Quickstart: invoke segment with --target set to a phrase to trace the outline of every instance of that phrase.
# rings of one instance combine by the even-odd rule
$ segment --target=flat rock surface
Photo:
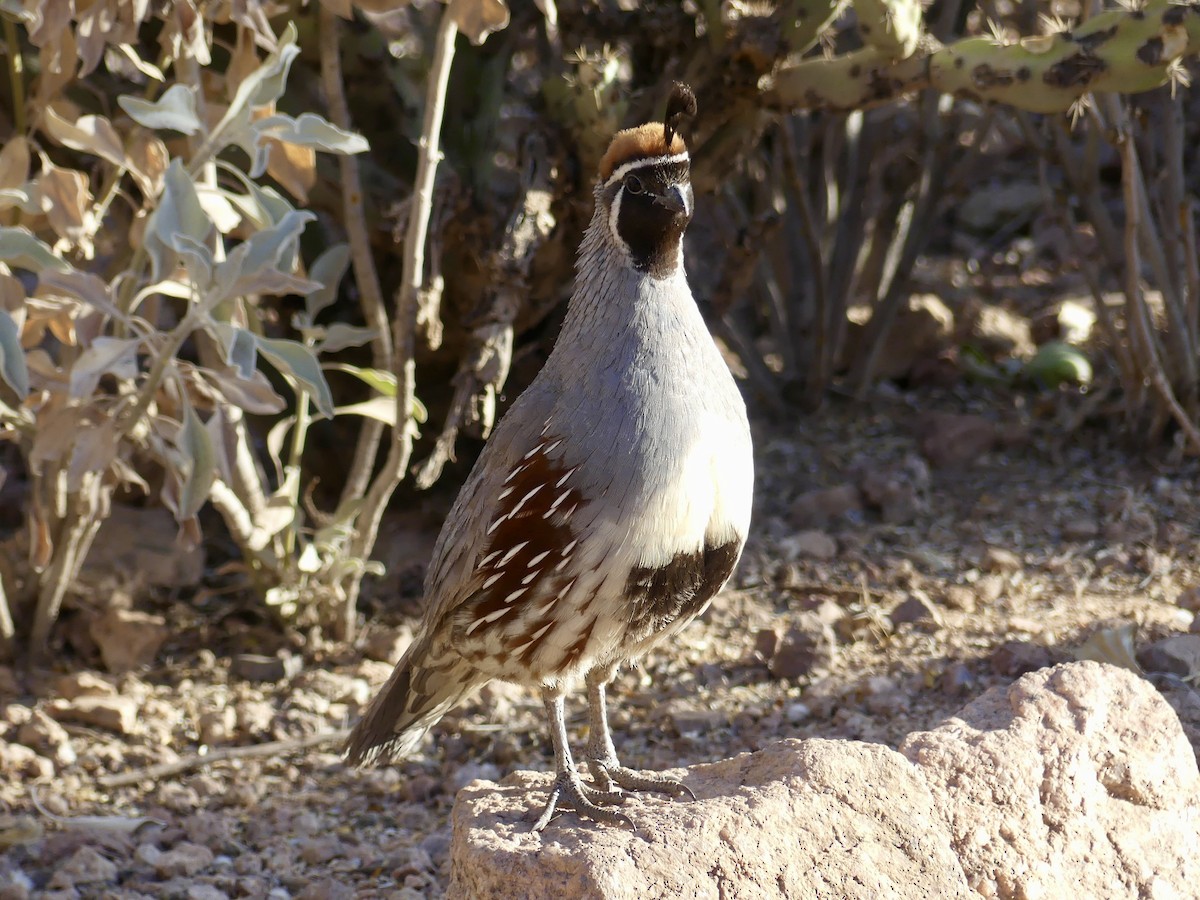
[[[931,731],[912,734],[897,753],[881,745],[816,739],[780,741],[757,752],[677,771],[698,799],[689,803],[634,795],[622,806],[638,830],[584,823],[570,811],[560,815],[540,835],[530,830],[552,779],[517,771],[498,785],[479,780],[460,791],[454,811],[450,897],[548,898],[901,897],[1189,897],[1200,883],[1200,781],[1195,756],[1172,709],[1147,681],[1114,666],[1082,661],[1026,674],[1008,688],[994,688]]]

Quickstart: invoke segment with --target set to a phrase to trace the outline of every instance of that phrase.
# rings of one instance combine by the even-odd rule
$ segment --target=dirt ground
[[[1136,626],[1136,649],[1193,626],[1200,582],[1200,464],[1151,460],[1097,430],[1058,435],[1054,412],[1079,400],[1059,397],[1040,414],[1025,394],[998,399],[963,390],[905,392],[889,388],[863,404],[835,401],[818,415],[757,426],[758,486],[754,534],[734,583],[678,644],[619,677],[610,696],[619,751],[624,763],[648,769],[690,764],[753,750],[780,738],[819,736],[898,744],[907,733],[932,726],[989,687],[1009,683],[1024,671],[1071,658],[1089,638],[1100,657],[1122,659],[1121,626]],[[320,735],[344,729],[387,674],[420,606],[413,589],[448,496],[434,496],[419,515],[393,519],[381,543],[393,572],[373,588],[372,623],[360,645],[349,649],[301,635],[285,640],[236,598],[215,596],[203,605],[156,595],[137,602],[171,622],[171,634],[151,668],[117,677],[80,669],[79,658],[66,651],[57,672],[0,673],[0,849],[0,898],[441,897],[448,881],[449,815],[456,789],[478,777],[495,779],[515,769],[552,766],[537,699],[501,684],[445,721],[420,756],[391,767],[350,771]],[[991,448],[958,465],[930,465],[921,454],[955,438],[921,413],[985,414],[999,425]],[[137,715],[98,725],[71,714],[41,715],[77,695],[132,697]],[[1156,678],[1200,748],[1200,703],[1194,690],[1181,680]],[[289,656],[282,678],[235,661],[246,653]],[[108,787],[105,779],[164,763],[178,770]],[[583,702],[577,697],[570,721],[574,741],[585,741]],[[266,756],[237,755],[271,740],[286,742]],[[898,503],[875,502],[891,489]]]

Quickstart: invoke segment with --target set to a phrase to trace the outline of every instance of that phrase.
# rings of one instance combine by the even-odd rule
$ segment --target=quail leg
[[[544,688],[542,694],[547,713],[554,750],[557,778],[551,789],[547,803],[534,826],[534,831],[542,831],[549,823],[559,805],[573,809],[576,813],[599,822],[610,824],[625,824],[636,830],[630,817],[604,806],[621,802],[621,794],[615,791],[595,790],[584,786],[577,771],[569,748],[565,722],[564,699],[562,694]]]
[[[626,768],[619,763],[607,721],[606,686],[615,674],[615,668],[606,667],[590,671],[585,679],[589,706],[589,741],[584,754],[589,768],[599,789],[607,794],[615,793],[617,787],[632,791],[648,791],[695,799],[693,792],[682,782],[659,773]]]

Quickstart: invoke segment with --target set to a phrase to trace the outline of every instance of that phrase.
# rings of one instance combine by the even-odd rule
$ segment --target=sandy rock
[[[163,617],[111,606],[105,613],[92,621],[89,626],[89,634],[98,646],[106,669],[116,675],[151,664],[169,633]]]
[[[117,692],[116,686],[106,677],[94,672],[81,671],[62,676],[55,683],[55,689],[62,698],[70,700],[83,696],[114,696]]]
[[[723,761],[679,771],[698,801],[677,803],[659,797],[631,796],[622,807],[639,829],[595,826],[565,812],[540,835],[530,831],[551,780],[549,774],[515,773],[499,784],[478,781],[461,790],[454,809],[450,896],[486,898],[829,897],[1187,897],[1200,882],[1200,773],[1177,716],[1151,684],[1124,669],[1081,661],[1026,675],[1006,689],[992,689],[933,731],[911,734],[898,755],[880,745],[828,740],[785,741]]]
[[[933,466],[940,468],[962,465],[972,462],[995,446],[1000,436],[998,426],[981,416],[934,412],[920,416],[917,425],[921,451]]]
[[[1175,674],[1183,678],[1193,677],[1200,673],[1200,636],[1193,634],[1179,634],[1157,641],[1144,648],[1138,655],[1139,662],[1149,671]]]
[[[879,511],[883,521],[893,524],[901,524],[911,521],[926,508],[925,496],[931,485],[931,473],[925,461],[914,454],[908,454],[897,464],[884,466],[872,465],[863,467],[858,473],[860,491],[866,505]]]
[[[11,778],[16,782],[33,781],[44,781],[52,778],[55,772],[54,763],[23,744],[0,740],[0,778]]]
[[[58,765],[65,766],[73,764],[78,757],[71,744],[70,736],[62,726],[40,709],[35,709],[29,721],[22,725],[17,732],[17,741],[39,751],[53,758]]]
[[[802,612],[795,617],[793,623],[778,642],[768,663],[768,668],[774,677],[782,679],[793,679],[809,673],[815,669],[829,666],[836,651],[837,640],[833,628],[815,612]]]
[[[896,625],[909,624],[936,628],[942,624],[942,615],[926,593],[914,590],[890,612],[890,618]]]
[[[992,671],[999,676],[1014,677],[1039,670],[1050,665],[1052,661],[1049,651],[1043,646],[1027,641],[1012,640],[1003,643],[993,651],[989,660]]]
[[[836,487],[816,489],[804,493],[797,497],[791,505],[789,517],[793,525],[802,529],[824,528],[834,521],[848,514],[862,509],[862,498],[856,485],[847,483]]]
[[[985,570],[995,573],[1013,573],[1019,571],[1023,565],[1020,555],[1009,549],[989,545],[984,552],[981,564]]]
[[[789,559],[803,558],[824,561],[832,559],[837,555],[837,543],[831,536],[820,530],[804,530],[780,540],[780,548],[784,556]]]
[[[369,659],[394,665],[401,657],[412,641],[413,635],[411,628],[406,626],[398,628],[382,628],[371,631],[364,642],[363,653]]]
[[[780,742],[755,753],[685,770],[681,776],[697,795],[695,803],[632,796],[623,806],[639,829],[584,826],[572,813],[563,814],[538,835],[530,827],[544,801],[551,777],[517,772],[500,783],[477,782],[460,792],[453,814],[452,872],[448,897],[488,898],[649,900],[653,898],[782,897],[970,897],[947,838],[946,828],[919,774],[892,750],[873,744],[814,740]]]
[[[950,341],[955,328],[954,312],[937,296],[932,294],[913,294],[899,309],[880,349],[875,364],[875,377],[881,379],[898,379],[907,375],[918,361],[938,354]],[[846,339],[842,367],[861,366],[865,354],[869,348],[865,341],[871,316],[871,308],[857,305],[848,310]]]
[[[155,853],[149,852],[144,860],[153,867],[158,875],[163,878],[194,875],[212,864],[214,859],[214,853],[206,847],[184,840],[168,851]]]
[[[117,866],[89,845],[80,848],[56,869],[47,886],[52,889],[69,889],[81,885],[94,885],[115,880],[118,872]]]
[[[138,704],[129,697],[84,695],[71,700],[55,700],[48,704],[47,709],[54,718],[102,728],[128,735],[136,730],[138,715]]]
[[[971,344],[991,357],[1028,357],[1035,351],[1030,320],[1003,307],[979,303],[969,310],[963,320],[959,339]]]
[[[921,769],[950,825],[953,843],[972,888],[985,897],[1191,897],[1200,881],[1200,800],[1200,771],[1175,714],[1149,683],[1124,669],[1081,661],[1026,675],[1007,688],[992,689],[933,731],[910,735],[900,750]]]

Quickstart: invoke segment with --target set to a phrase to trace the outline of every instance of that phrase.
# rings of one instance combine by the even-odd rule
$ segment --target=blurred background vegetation
[[[243,591],[283,624],[350,640],[385,508],[417,504],[417,490],[458,479],[508,399],[527,383],[550,348],[572,282],[574,251],[591,211],[591,180],[613,131],[658,115],[672,80],[691,83],[701,103],[690,141],[698,203],[688,245],[691,285],[760,419],[795,428],[832,398],[862,398],[881,385],[1024,395],[1029,416],[1065,433],[1088,424],[1113,429],[1140,447],[1191,455],[1199,449],[1200,268],[1195,227],[1200,121],[1189,78],[1200,42],[1200,4],[1108,5],[1080,0],[824,0],[641,2],[635,0],[207,2],[2,0],[5,75],[0,104],[0,657],[45,657],[63,607],[104,608],[78,581],[88,556],[113,552],[103,535],[116,510],[166,509],[173,546],[210,548],[209,589]]]

